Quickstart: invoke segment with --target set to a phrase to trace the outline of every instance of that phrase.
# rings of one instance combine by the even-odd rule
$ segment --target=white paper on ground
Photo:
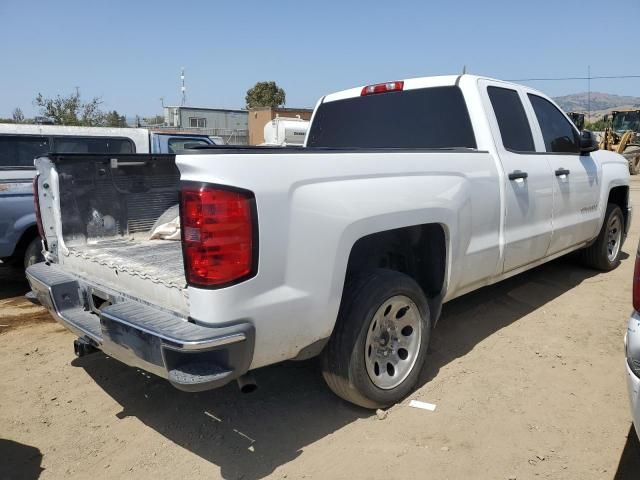
[[[409,404],[410,408],[411,407],[432,411],[435,411],[437,405],[429,403],[416,400],[411,400]]]

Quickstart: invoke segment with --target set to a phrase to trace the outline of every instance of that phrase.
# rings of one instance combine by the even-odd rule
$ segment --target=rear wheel
[[[401,400],[412,391],[416,384],[425,359],[431,331],[431,321],[426,297],[419,286],[411,277],[395,271],[379,269],[360,274],[346,285],[337,323],[322,358],[323,375],[330,388],[343,399],[366,408],[386,407]]]
[[[619,206],[612,203],[608,204],[603,225],[595,243],[583,250],[584,260],[588,266],[604,271],[608,271],[612,270],[618,266],[620,262],[620,256],[622,244],[624,237],[624,220],[622,212]]]
[[[42,244],[41,237],[37,235],[28,245],[25,251],[24,258],[24,267],[25,269],[31,265],[44,261],[44,258],[42,254]]]

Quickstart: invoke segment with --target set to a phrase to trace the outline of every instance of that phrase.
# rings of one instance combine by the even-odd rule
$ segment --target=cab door
[[[524,107],[523,92],[513,85],[496,82],[480,80],[480,88],[497,152],[503,171],[505,216],[503,222],[504,263],[502,271],[507,272],[537,261],[546,255],[551,241],[552,227],[553,188],[552,183],[553,174],[547,156],[539,152],[543,145],[537,145],[532,133],[530,116]]]
[[[601,177],[601,169],[589,153],[580,154],[580,134],[573,124],[551,101],[535,92],[527,91],[527,99],[534,114],[536,125],[533,132],[538,131],[544,141],[544,146],[553,174],[553,213],[552,220],[553,232],[549,249],[547,254],[551,255],[571,248],[595,237],[599,231],[600,221],[600,212],[598,206]]]
[[[33,199],[33,188],[32,184],[36,171],[34,167],[34,158],[41,156],[50,150],[51,142],[49,137],[43,136],[11,135],[0,134],[0,257],[8,257],[15,254],[20,240],[25,231],[36,224]]]

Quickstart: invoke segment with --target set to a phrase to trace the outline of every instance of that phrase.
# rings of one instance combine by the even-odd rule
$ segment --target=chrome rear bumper
[[[111,294],[107,306],[97,309],[93,302],[90,286],[83,280],[61,270],[58,266],[39,263],[28,268],[26,273],[32,290],[29,296],[47,308],[55,319],[78,336],[104,352],[128,365],[134,366],[168,379],[176,388],[188,391],[200,391],[219,387],[247,372],[252,360],[255,328],[248,321],[217,328],[207,327],[195,324],[175,314],[158,309],[143,303]]]

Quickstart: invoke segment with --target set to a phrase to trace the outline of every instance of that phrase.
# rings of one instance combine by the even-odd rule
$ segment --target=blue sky
[[[28,116],[37,113],[32,100],[39,91],[46,96],[71,93],[78,85],[84,97],[102,96],[104,109],[115,109],[129,116],[161,113],[160,96],[170,105],[179,102],[179,68],[186,68],[188,104],[232,108],[243,107],[245,91],[259,80],[274,80],[286,90],[288,107],[312,107],[323,94],[361,84],[418,76],[459,73],[466,64],[468,72],[508,79],[539,77],[584,76],[590,63],[592,75],[640,75],[637,28],[615,29],[625,18],[640,19],[640,0],[582,1],[575,0],[501,1],[352,1],[185,1],[68,1],[0,0],[0,22],[4,38],[0,50],[3,65],[0,83],[0,116],[9,116],[14,107],[21,107]],[[592,91],[640,96],[640,79],[623,80],[593,80]],[[533,86],[554,96],[586,90],[586,81],[529,82]],[[616,14],[603,19],[606,4]]]

